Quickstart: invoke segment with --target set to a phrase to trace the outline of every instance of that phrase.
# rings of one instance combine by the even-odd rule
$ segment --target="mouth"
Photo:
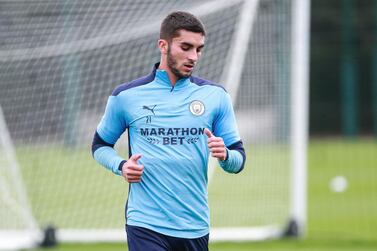
[[[193,64],[185,64],[183,65],[186,71],[192,71],[195,65]]]

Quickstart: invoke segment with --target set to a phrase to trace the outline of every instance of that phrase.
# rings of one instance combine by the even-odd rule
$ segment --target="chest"
[[[173,128],[211,128],[217,113],[218,102],[211,94],[197,91],[191,92],[174,92],[155,93],[151,95],[148,93],[140,93],[137,100],[132,105],[127,114],[130,129],[131,128],[154,127],[162,128],[166,127]]]

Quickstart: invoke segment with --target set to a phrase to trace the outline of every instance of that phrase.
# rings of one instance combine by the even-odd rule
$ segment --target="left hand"
[[[222,138],[214,136],[211,131],[206,128],[205,127],[204,133],[207,135],[208,139],[208,147],[211,153],[211,156],[216,158],[222,161],[226,159],[227,155],[227,152],[226,147]]]

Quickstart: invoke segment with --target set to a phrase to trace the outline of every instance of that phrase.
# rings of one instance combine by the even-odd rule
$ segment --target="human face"
[[[180,35],[172,39],[168,45],[167,56],[167,65],[169,70],[177,79],[189,77],[192,73],[201,55],[204,46],[204,42],[205,38],[201,33],[197,33],[184,30],[180,30]]]

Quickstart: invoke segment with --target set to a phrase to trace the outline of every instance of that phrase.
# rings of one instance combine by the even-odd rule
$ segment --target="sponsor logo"
[[[175,145],[192,144],[197,144],[200,140],[200,136],[205,134],[204,133],[205,128],[140,128],[140,134],[146,139],[148,143],[155,145],[161,144],[162,145]]]
[[[196,116],[200,116],[204,113],[205,109],[205,107],[203,103],[200,101],[196,100],[192,102],[191,101],[189,108],[191,113]]]

